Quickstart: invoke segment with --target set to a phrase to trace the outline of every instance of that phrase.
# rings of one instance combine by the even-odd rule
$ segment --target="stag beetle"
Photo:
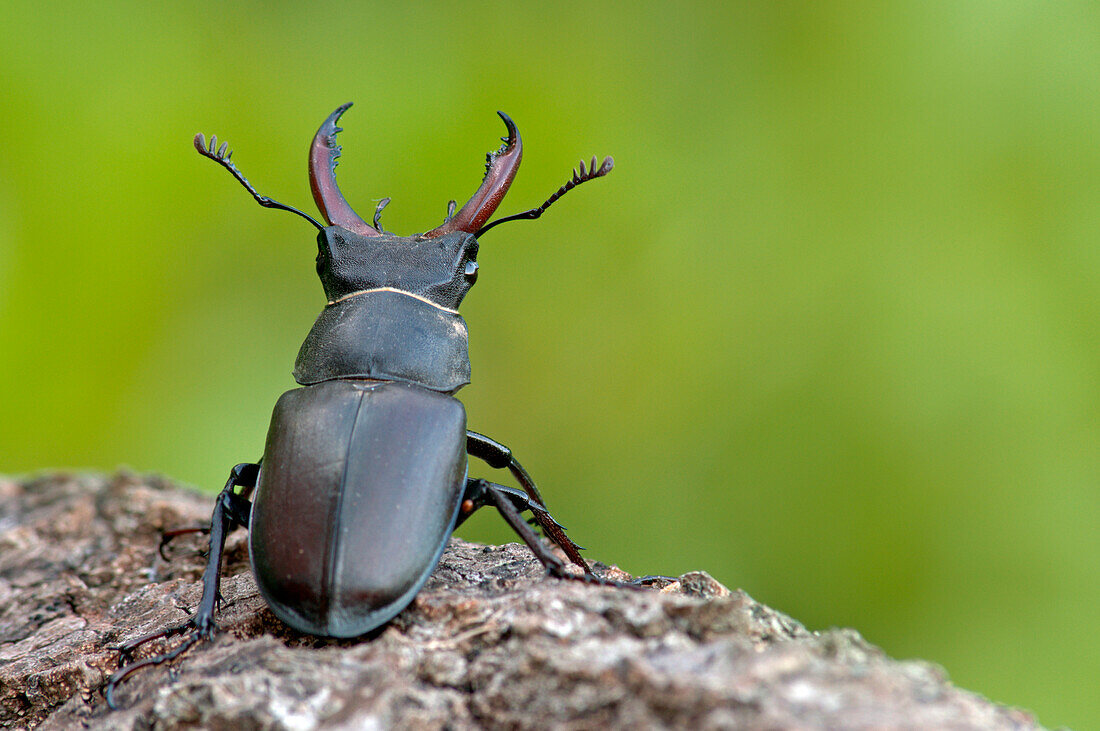
[[[189,621],[122,645],[119,669],[109,679],[104,695],[113,709],[113,689],[135,670],[173,659],[215,632],[214,612],[219,596],[220,567],[227,533],[239,526],[248,528],[250,561],[261,595],[284,624],[307,634],[340,638],[360,636],[386,623],[409,604],[437,565],[451,532],[478,508],[493,504],[553,576],[616,584],[596,577],[562,527],[551,517],[533,480],[504,444],[467,429],[464,406],[452,395],[470,380],[467,325],[456,309],[477,278],[478,238],[506,220],[535,219],[572,187],[610,172],[613,158],[585,165],[541,206],[487,223],[508,190],[522,158],[522,143],[514,121],[498,111],[508,131],[502,148],[487,155],[486,174],[477,192],[457,213],[451,200],[443,224],[425,233],[403,238],[382,230],[379,217],[389,198],[380,200],[371,225],[359,218],[336,186],[338,118],[352,105],[346,103],[326,118],[313,139],[309,156],[310,187],[327,227],[308,214],[259,194],[234,165],[226,144],[195,135],[196,150],[226,168],[262,206],[289,211],[309,220],[319,231],[316,267],[328,301],[300,349],[293,374],[300,387],[285,393],[275,406],[261,462],[236,464],[215,504],[209,528],[169,531],[166,541],[184,532],[209,531],[209,551],[199,608]],[[467,477],[467,454],[510,471],[523,490]],[[170,651],[120,667],[145,642],[185,634],[185,640]],[[530,510],[534,522],[585,575],[573,575],[519,514]]]

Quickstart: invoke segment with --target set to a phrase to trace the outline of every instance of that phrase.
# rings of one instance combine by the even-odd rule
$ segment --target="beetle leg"
[[[460,514],[459,523],[480,507],[490,504],[495,506],[509,524],[551,573],[561,576],[569,576],[563,569],[564,565],[559,557],[547,549],[538,536],[519,514],[523,510],[530,510],[545,530],[552,529],[566,541],[572,550],[564,549],[571,561],[583,569],[586,575],[592,575],[591,569],[579,553],[579,547],[565,536],[562,528],[542,505],[534,501],[524,492],[484,480],[468,480]]]
[[[545,503],[532,478],[514,456],[508,447],[482,434],[467,430],[467,453],[481,459],[494,468],[507,468],[518,482],[536,507],[531,508],[535,521],[548,537],[564,551],[571,561],[588,572],[589,568],[579,552],[581,548],[566,535],[563,527],[551,518],[545,507]]]
[[[467,479],[466,486],[455,526],[456,530],[466,519],[479,509],[488,505],[495,505],[489,496],[489,485],[492,485],[507,496],[519,512],[527,510],[530,499],[528,495],[520,490],[479,479]]]
[[[251,508],[251,504],[245,495],[232,492],[228,492],[224,497],[225,505],[230,522],[228,533],[239,527],[248,528]],[[177,537],[195,533],[210,534],[210,525],[202,525],[163,531],[157,553],[166,561],[171,561],[170,557],[165,551],[168,545]],[[243,466],[238,464],[235,470]],[[245,488],[250,492],[252,487]]]
[[[526,544],[548,571],[556,575],[564,573],[564,562],[541,542],[536,534],[521,517],[518,509],[512,502],[518,498],[515,492],[503,486],[483,480],[469,480],[467,484],[467,495],[475,494],[474,505],[478,505],[478,498],[482,505],[490,504],[495,506],[505,520]],[[589,571],[586,563],[584,569]]]
[[[551,522],[560,529],[565,530],[549,513],[545,508],[532,500],[524,491],[498,484],[476,479],[469,479],[467,484],[457,522],[455,528],[460,525],[471,515],[479,509],[487,505],[496,505],[488,496],[490,487],[494,490],[505,495],[519,512],[527,510],[543,515],[545,520]],[[528,525],[537,522],[535,517],[525,521]]]
[[[513,529],[524,541],[552,576],[557,578],[578,581],[590,584],[636,590],[646,588],[647,580],[668,578],[666,577],[645,577],[640,580],[625,582],[600,577],[593,573],[586,563],[582,563],[585,573],[581,576],[565,571],[565,563],[556,555],[547,549],[519,514],[521,509],[530,509],[538,515],[538,511],[545,513],[545,508],[532,503],[528,497],[520,491],[483,480],[469,480],[467,486],[467,494],[476,506],[478,498],[482,500],[481,505],[493,504]],[[546,513],[547,519],[554,520]]]
[[[131,663],[112,673],[103,692],[110,709],[118,709],[113,696],[115,688],[131,674],[144,667],[161,664],[179,656],[199,640],[212,638],[216,628],[213,617],[215,608],[220,599],[219,591],[221,565],[227,534],[239,525],[247,527],[250,503],[247,499],[257,482],[260,464],[242,463],[234,467],[226,484],[216,500],[209,529],[210,540],[207,565],[202,578],[203,590],[199,607],[193,617],[186,622],[130,641],[120,646],[120,667],[141,646],[153,640],[187,634],[187,638],[180,644],[167,652]],[[241,494],[235,491],[238,487],[242,488]]]
[[[196,533],[209,534],[209,526],[192,526],[194,527],[183,528],[164,531],[161,535],[161,539],[157,549],[160,556],[163,560],[167,562],[171,561],[171,557],[166,551],[169,544],[176,538],[182,535],[186,535]]]
[[[497,469],[508,468],[515,478],[521,485],[526,493],[540,504],[545,505],[545,501],[539,492],[533,480],[523,467],[517,461],[508,447],[482,434],[467,430],[467,452],[471,455],[486,462],[489,466]]]

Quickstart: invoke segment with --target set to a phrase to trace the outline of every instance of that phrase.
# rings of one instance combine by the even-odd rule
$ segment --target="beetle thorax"
[[[331,226],[318,233],[317,271],[329,301],[334,302],[357,292],[382,288],[399,290],[428,300],[444,308],[456,309],[476,279],[476,256],[478,244],[474,235],[463,232],[451,233],[434,238],[402,237],[388,234],[378,237],[365,237],[337,226]]]

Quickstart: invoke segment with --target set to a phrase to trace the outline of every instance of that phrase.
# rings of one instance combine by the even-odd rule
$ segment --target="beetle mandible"
[[[456,309],[477,278],[478,237],[506,220],[535,219],[572,187],[610,172],[613,158],[582,164],[569,181],[537,208],[488,222],[511,185],[523,153],[517,125],[500,111],[508,133],[500,150],[488,154],[484,182],[459,211],[451,200],[444,223],[425,233],[403,238],[382,230],[379,217],[389,198],[380,200],[370,225],[358,216],[339,191],[334,172],[341,148],[336,144],[337,121],[352,104],[344,104],[327,118],[313,138],[309,156],[310,189],[327,226],[308,214],[259,194],[234,165],[226,144],[195,135],[197,152],[224,166],[262,206],[294,212],[319,228],[317,268],[328,301],[302,346],[293,373],[300,387],[285,393],[275,406],[261,462],[236,464],[216,501],[209,529],[209,552],[199,607],[188,622],[130,641],[121,647],[120,666],[140,646],[156,638],[187,635],[175,649],[122,667],[109,678],[105,695],[114,708],[113,689],[135,670],[176,658],[198,641],[212,637],[226,534],[237,527],[248,528],[251,564],[261,595],[282,622],[303,633],[340,638],[361,636],[390,620],[410,603],[436,566],[452,531],[478,508],[493,504],[553,576],[616,584],[594,576],[575,544],[548,512],[533,480],[504,444],[467,429],[465,409],[452,395],[470,380],[467,327]],[[510,471],[523,490],[467,477],[467,454]],[[585,575],[569,575],[564,561],[546,547],[519,513],[530,510],[537,525]],[[165,540],[194,529],[165,533]]]

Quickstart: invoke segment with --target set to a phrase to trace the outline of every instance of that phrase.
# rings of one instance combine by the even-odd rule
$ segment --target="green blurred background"
[[[461,393],[472,427],[508,443],[536,477],[556,514],[591,556],[642,574],[702,569],[815,627],[852,626],[893,655],[938,661],[960,685],[1035,711],[1044,724],[1099,725],[1100,500],[1100,8],[1093,3],[867,3],[534,5],[421,3],[414,6],[286,3],[160,5],[8,2],[0,31],[0,471],[17,474],[59,467],[157,471],[214,491],[234,463],[259,457],[270,412],[324,297],[313,273],[314,229],[297,217],[260,209],[232,179],[190,147],[197,130],[230,141],[238,164],[262,193],[312,211],[305,164],[310,137],[331,109],[348,100],[339,182],[366,218],[380,197],[393,196],[383,223],[401,234],[436,226],[450,197],[465,201],[481,179],[483,155],[504,131],[495,109],[515,118],[526,142],[524,163],[501,213],[533,207],[559,186],[580,156],[614,154],[616,172],[569,195],[539,222],[504,225],[482,241],[480,282],[465,302],[475,382]],[[501,521],[486,513],[461,532],[471,540],[512,541]]]

